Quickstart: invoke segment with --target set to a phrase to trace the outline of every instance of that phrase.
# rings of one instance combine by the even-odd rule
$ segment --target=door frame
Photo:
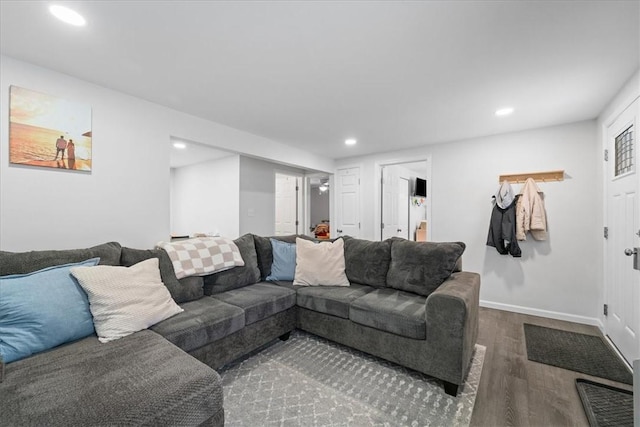
[[[427,169],[425,172],[425,178],[427,181],[426,218],[428,226],[430,229],[429,235],[433,235],[432,204],[431,200],[433,196],[432,185],[432,157],[429,153],[422,156],[404,156],[383,160],[376,161],[374,164],[375,173],[374,184],[374,193],[373,197],[375,202],[374,217],[374,239],[379,241],[382,240],[382,230],[380,225],[382,221],[382,187],[381,183],[382,175],[382,168],[388,166],[425,161],[427,164]]]
[[[609,146],[609,128],[632,106],[634,102],[638,101],[637,111],[635,113],[634,127],[640,127],[640,95],[635,95],[621,102],[618,107],[606,119],[602,121],[600,131],[600,145],[602,188],[602,212],[603,224],[599,231],[603,232],[604,228],[609,225],[609,189],[608,184],[609,180],[608,173],[609,163],[614,160],[613,153],[609,153],[609,162],[604,160],[604,154]],[[607,240],[602,237],[602,271],[600,275],[603,287],[601,295],[602,299],[599,308],[603,308],[609,301],[611,286],[608,273],[609,265]],[[604,314],[604,310],[599,310],[599,316],[601,324],[601,329],[605,337],[618,354],[620,359],[630,367],[632,362],[625,359],[609,336],[609,323],[607,318]],[[640,178],[640,165],[636,164],[636,173]],[[637,158],[640,158],[640,154],[636,154]],[[638,135],[638,129],[634,132]]]

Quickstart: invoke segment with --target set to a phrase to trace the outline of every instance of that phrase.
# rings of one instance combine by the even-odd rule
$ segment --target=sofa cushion
[[[426,242],[416,242],[393,238],[391,248],[391,260],[387,277],[387,286],[396,289],[415,293],[424,296],[428,296],[450,276],[456,267],[457,262],[465,250],[465,244],[461,242],[442,243]]]
[[[350,287],[302,287],[297,290],[297,305],[311,310],[343,318],[348,319],[350,304],[355,300],[376,289],[369,286],[352,283]]]
[[[345,273],[344,242],[341,238],[331,242],[316,243],[297,238],[296,243],[297,247],[295,269],[294,285],[307,286],[349,286],[349,282]]]
[[[248,325],[295,306],[296,302],[296,292],[285,287],[267,283],[258,283],[252,285],[218,294],[214,295],[210,297],[244,309],[245,315],[245,324]]]
[[[84,249],[60,250],[50,250],[23,252],[19,253],[0,251],[0,276],[29,273],[49,267],[66,264],[79,262],[94,258],[100,258],[99,265],[120,265],[121,247],[119,243],[115,242],[111,242]]]
[[[88,296],[95,329],[100,341],[104,343],[121,338],[148,327],[183,311],[175,302],[161,280],[159,268],[159,259],[151,258],[129,267],[117,266],[72,267],[70,271],[77,279]]]
[[[349,319],[356,323],[409,338],[426,339],[426,297],[393,289],[385,288],[375,290],[355,300],[350,306]]]
[[[251,234],[246,234],[233,241],[238,248],[245,264],[244,266],[237,266],[231,269],[209,275],[204,277],[204,294],[209,295],[214,294],[260,282],[260,271],[258,267],[257,257],[253,235]]]
[[[59,345],[94,334],[94,326],[86,295],[75,279],[71,276],[70,269],[76,266],[94,266],[99,262],[98,257],[83,262],[51,267],[27,274],[4,276],[0,277],[0,357],[6,364]]]
[[[347,278],[352,283],[357,283],[364,284],[378,288],[386,287],[387,275],[391,258],[391,240],[379,241],[372,241],[354,238],[345,235],[344,240],[344,245]]]
[[[172,297],[178,304],[198,299],[203,296],[203,291],[202,280],[197,276],[192,276],[196,280],[189,280],[179,281],[175,274],[172,263],[166,251],[159,249],[146,250],[123,247],[120,261],[123,266],[129,267],[147,259],[154,258],[158,258],[161,277],[163,282],[169,291]]]
[[[221,379],[215,371],[184,352],[154,332],[146,330],[103,345],[94,336],[6,365],[6,378],[0,385],[0,424],[10,426],[77,426],[118,425],[199,425],[222,410],[223,397]]]
[[[245,320],[244,311],[238,307],[209,297],[205,297],[198,300],[185,303],[181,305],[184,311],[170,318],[158,323],[150,328],[183,350],[188,352],[194,350],[233,333],[245,327]]]
[[[273,261],[272,245],[270,240],[271,238],[288,243],[295,243],[297,237],[309,240],[314,240],[313,238],[303,235],[296,235],[278,236],[266,237],[255,235],[253,234],[258,261],[258,265],[260,272],[261,280],[265,280],[271,273],[271,268]]]

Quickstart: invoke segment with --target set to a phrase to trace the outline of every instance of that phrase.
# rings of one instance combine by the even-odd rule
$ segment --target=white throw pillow
[[[293,285],[310,286],[350,286],[345,271],[344,242],[341,238],[331,243],[328,242],[318,243],[298,238],[296,238],[296,262],[295,275]]]
[[[161,280],[159,268],[159,259],[151,258],[129,267],[111,266],[75,267],[71,268],[71,272],[88,295],[94,325],[100,341],[104,343],[121,338],[148,327],[183,311],[171,297],[170,293]]]

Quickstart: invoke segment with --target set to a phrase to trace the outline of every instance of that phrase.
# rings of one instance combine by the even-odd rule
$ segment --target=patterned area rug
[[[633,427],[634,423],[633,416],[633,392],[583,379],[576,379],[576,385],[577,389],[591,427]]]
[[[633,378],[631,373],[616,354],[601,337],[549,328],[524,323],[524,327],[527,355],[529,360],[612,380],[628,384],[633,384]]]
[[[235,364],[224,367],[219,371],[223,379],[225,418],[225,426],[446,426],[466,426],[470,424],[486,348],[476,344],[471,369],[456,398],[445,394],[441,381],[383,360],[301,331],[295,331],[288,341],[277,343]]]

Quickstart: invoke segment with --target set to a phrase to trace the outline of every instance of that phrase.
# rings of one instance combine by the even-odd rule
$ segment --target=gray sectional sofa
[[[184,311],[149,328],[104,345],[92,336],[4,365],[4,377],[0,385],[0,410],[3,425],[224,425],[221,379],[214,370],[278,338],[286,339],[292,330],[299,328],[443,380],[445,391],[455,396],[467,373],[477,336],[480,277],[474,273],[461,271],[460,257],[465,248],[463,243],[416,243],[398,239],[376,242],[344,237],[344,250],[349,287],[298,287],[287,281],[264,281],[270,273],[273,256],[269,238],[248,234],[235,240],[246,265],[207,276],[176,279],[171,262],[164,251],[123,248],[115,242],[81,250],[18,253],[0,252],[0,276],[35,271],[46,267],[98,257],[101,264],[130,266],[151,257],[159,257],[161,278],[172,296]],[[294,243],[296,235],[276,238]]]

